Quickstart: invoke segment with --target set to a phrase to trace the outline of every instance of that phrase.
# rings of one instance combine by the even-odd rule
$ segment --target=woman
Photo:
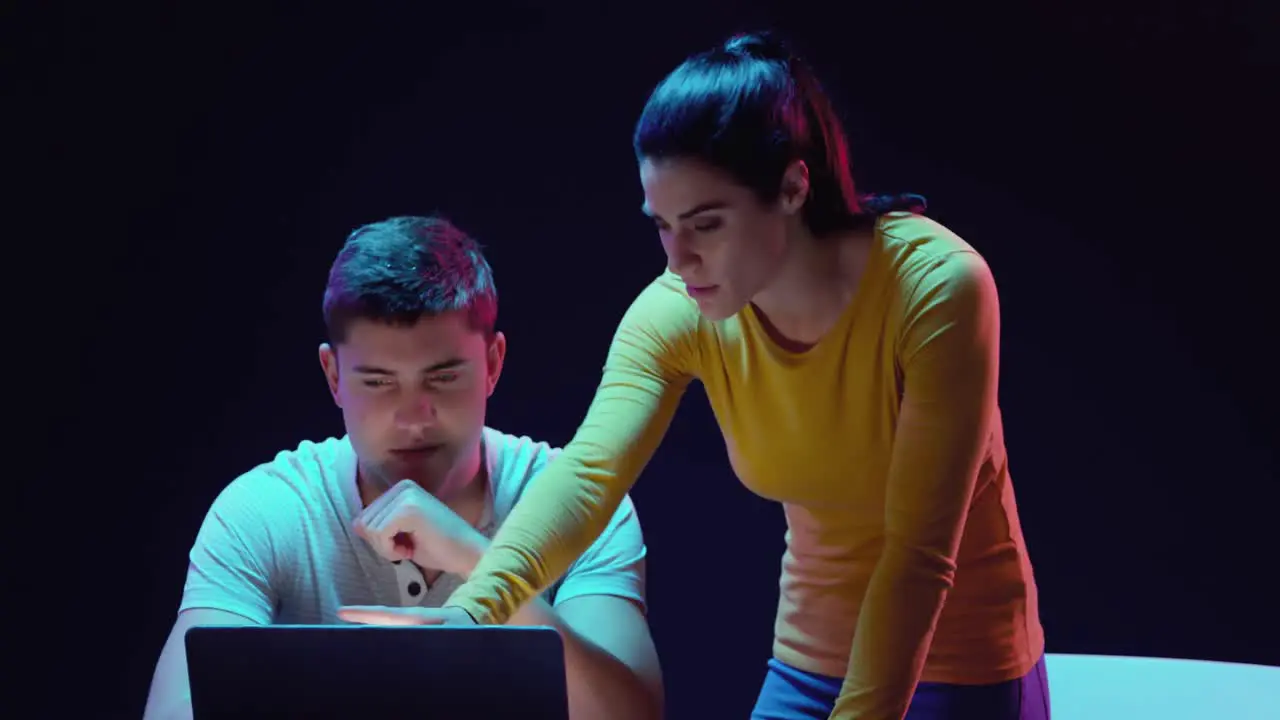
[[[747,35],[687,60],[654,89],[633,136],[646,203],[668,257],[668,269],[639,294],[617,330],[596,396],[577,435],[510,516],[472,576],[449,603],[483,624],[501,623],[570,565],[603,527],[658,445],[689,381],[702,381],[725,438],[734,471],[752,491],[783,503],[788,525],[774,648],[754,718],[925,718],[1040,719],[1049,715],[1037,594],[1011,488],[997,400],[999,314],[997,292],[987,264],[971,247],[941,225],[883,199],[856,196],[841,126],[811,71],[768,36]]]

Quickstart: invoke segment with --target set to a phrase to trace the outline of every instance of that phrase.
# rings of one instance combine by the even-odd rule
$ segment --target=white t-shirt
[[[356,482],[356,456],[347,437],[303,444],[235,479],[214,501],[194,542],[180,610],[203,608],[230,612],[260,624],[338,624],[337,610],[344,605],[443,606],[462,579],[443,573],[429,586],[412,563],[393,563],[378,556],[351,528],[362,509]],[[647,552],[633,504],[626,496],[602,535],[556,584],[542,594],[553,606],[576,596],[613,595],[644,604],[643,560]],[[490,483],[487,508],[479,531],[490,537],[543,467],[560,451],[545,444],[484,428],[482,444]]]

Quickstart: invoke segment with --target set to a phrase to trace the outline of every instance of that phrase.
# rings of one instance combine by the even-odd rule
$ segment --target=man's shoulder
[[[523,435],[519,436],[503,432],[486,426],[483,431],[485,459],[497,514],[500,518],[505,517],[533,479],[562,450],[558,446]]]
[[[304,440],[296,448],[280,451],[273,458],[254,467],[235,478],[221,491],[213,506],[228,511],[234,509],[262,515],[293,515],[301,508],[313,505],[330,495],[335,475],[342,473],[352,453],[347,437],[326,439],[318,442]]]
[[[643,562],[646,552],[637,514],[629,495],[624,495],[608,524],[596,540],[546,592],[555,604],[583,595],[610,595],[630,599],[644,607],[643,577]],[[485,443],[494,501],[494,512],[498,524],[502,523],[527,489],[540,480],[541,471],[562,451],[559,447],[524,436],[511,435],[485,427]]]
[[[515,435],[486,426],[483,430],[484,445],[490,462],[501,462],[514,468],[523,465],[535,465],[539,469],[560,452],[561,448],[544,441],[536,440],[526,435]]]
[[[484,431],[486,459],[494,500],[495,513],[500,522],[506,516],[525,492],[538,478],[542,470],[562,452],[562,448],[546,442],[535,440],[527,436],[512,435],[486,426]],[[635,512],[629,495],[624,497],[614,517],[615,522],[620,518],[627,518]]]

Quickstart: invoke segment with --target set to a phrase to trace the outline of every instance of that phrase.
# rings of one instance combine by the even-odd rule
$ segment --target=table
[[[1046,658],[1049,680],[1053,720],[1280,720],[1280,668],[1246,664],[1158,658],[1059,654],[1049,653]]]

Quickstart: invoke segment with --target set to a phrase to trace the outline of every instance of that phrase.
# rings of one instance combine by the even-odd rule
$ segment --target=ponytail
[[[922,195],[910,193],[902,193],[898,194],[863,194],[858,197],[859,214],[866,216],[876,217],[892,212],[908,212],[916,214],[924,214],[927,209],[927,199]]]

